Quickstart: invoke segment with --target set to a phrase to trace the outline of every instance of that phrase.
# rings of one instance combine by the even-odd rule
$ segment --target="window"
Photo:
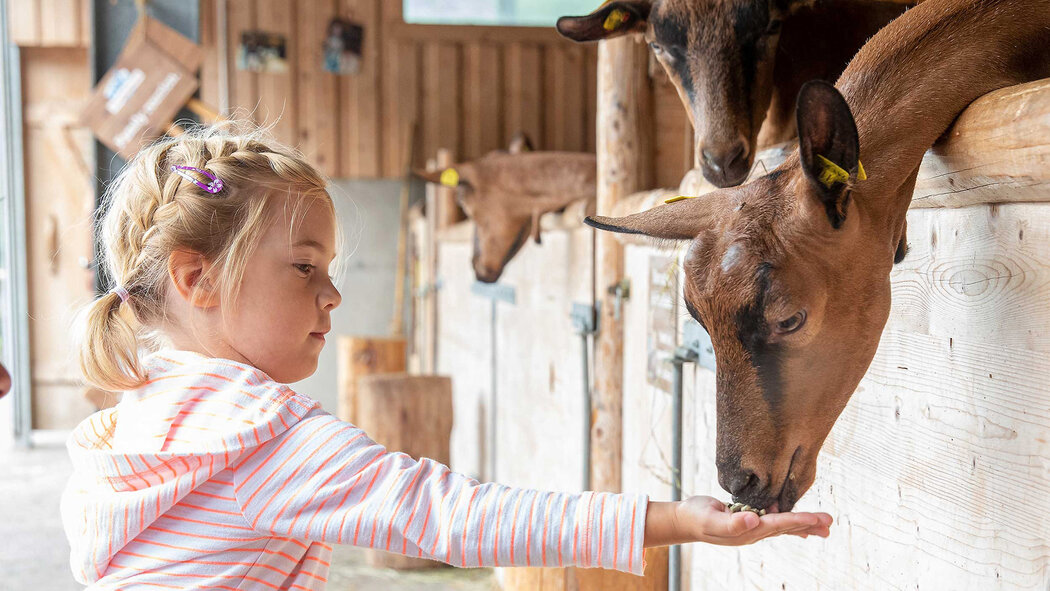
[[[404,0],[403,11],[405,22],[413,24],[480,25],[549,27],[554,25],[560,16],[589,14],[601,4],[601,0]]]

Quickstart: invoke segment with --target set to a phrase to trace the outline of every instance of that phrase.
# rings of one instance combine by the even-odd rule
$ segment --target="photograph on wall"
[[[354,75],[360,72],[361,64],[364,28],[359,24],[346,19],[334,18],[329,24],[323,46],[323,66],[325,70],[334,74],[345,75]]]
[[[286,39],[283,35],[262,31],[246,31],[242,33],[237,55],[237,69],[258,72],[280,73],[288,71],[287,58]]]

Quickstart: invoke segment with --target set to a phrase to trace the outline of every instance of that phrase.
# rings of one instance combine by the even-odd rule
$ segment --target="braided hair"
[[[271,203],[295,196],[296,210],[305,198],[322,203],[335,215],[324,177],[292,150],[269,139],[264,131],[243,123],[225,122],[210,126],[201,126],[175,138],[164,138],[139,152],[117,177],[105,195],[99,236],[107,270],[119,288],[96,299],[82,310],[79,350],[80,365],[87,382],[107,391],[134,389],[149,379],[139,357],[140,349],[152,350],[167,344],[162,329],[170,319],[166,313],[169,290],[168,260],[173,251],[192,251],[212,263],[206,281],[218,288],[225,313],[237,297],[246,262],[253,253],[273,216]],[[222,180],[223,190],[213,195],[172,170],[173,165],[203,169]]]

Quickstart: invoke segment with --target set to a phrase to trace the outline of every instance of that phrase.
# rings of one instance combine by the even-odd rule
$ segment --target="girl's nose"
[[[328,288],[320,295],[322,309],[327,310],[332,310],[340,305],[342,298],[340,293],[330,281]]]

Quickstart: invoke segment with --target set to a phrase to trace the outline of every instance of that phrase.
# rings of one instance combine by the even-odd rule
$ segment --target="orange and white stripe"
[[[71,563],[76,579],[95,590],[130,587],[234,589],[324,589],[329,569],[332,544],[350,544],[440,560],[456,566],[577,566],[610,568],[641,574],[643,567],[642,541],[647,497],[587,492],[580,494],[544,492],[478,482],[429,459],[417,461],[404,454],[389,452],[359,429],[324,412],[316,402],[277,383],[254,367],[182,351],[163,351],[148,358],[150,383],[126,393],[118,407],[89,416],[75,431],[67,444],[76,470],[62,499],[62,517],[71,548]]]

